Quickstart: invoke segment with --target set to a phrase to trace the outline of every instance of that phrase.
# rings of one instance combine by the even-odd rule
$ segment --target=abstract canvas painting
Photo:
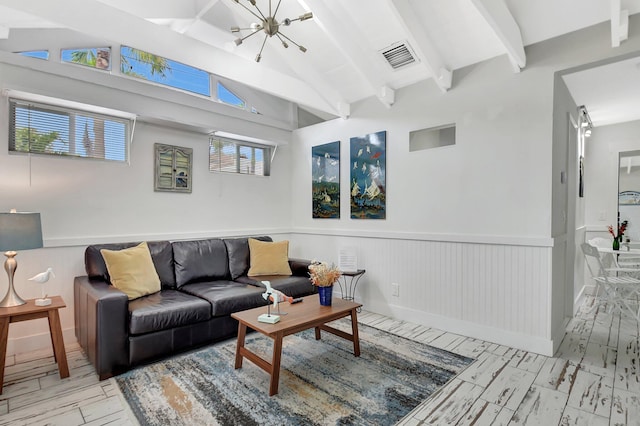
[[[340,141],[334,142],[312,147],[312,218],[340,218]]]
[[[351,219],[386,219],[386,130],[359,137],[352,137],[350,141],[350,189]]]

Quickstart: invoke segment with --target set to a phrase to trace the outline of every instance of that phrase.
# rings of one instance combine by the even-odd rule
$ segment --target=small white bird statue
[[[48,281],[51,277],[55,278],[55,275],[52,269],[53,268],[49,268],[44,272],[40,273],[28,279],[28,280],[33,281],[40,283],[44,283]]]
[[[42,295],[41,299],[36,299],[35,304],[38,306],[46,306],[51,304],[51,299],[48,299],[45,293],[44,289],[44,285],[51,277],[56,278],[52,268],[48,268],[45,272],[40,273],[28,279],[28,280],[36,282],[42,284]]]

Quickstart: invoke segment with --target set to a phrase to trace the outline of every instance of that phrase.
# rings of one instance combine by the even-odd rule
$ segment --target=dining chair
[[[617,257],[610,253],[601,253],[601,258],[603,265],[607,268],[620,268]],[[604,238],[600,237],[596,237],[589,240],[588,241],[589,244],[597,248],[612,248],[612,243],[611,239]]]
[[[621,313],[628,312],[637,320],[640,320],[640,308],[634,310],[629,303],[631,298],[635,297],[637,303],[640,292],[640,280],[632,276],[626,275],[618,275],[615,268],[606,268],[602,260],[598,249],[586,242],[581,244],[581,248],[585,256],[585,262],[593,280],[596,282],[596,290],[595,295],[598,302],[597,305],[606,305],[608,312],[615,310]]]

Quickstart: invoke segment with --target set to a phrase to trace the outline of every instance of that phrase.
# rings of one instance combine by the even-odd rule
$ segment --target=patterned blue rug
[[[352,343],[323,331],[321,341],[316,341],[313,330],[284,337],[279,392],[272,397],[268,397],[269,375],[245,358],[242,369],[234,370],[235,339],[219,343],[202,349],[130,371],[115,378],[140,425],[391,425],[398,421],[474,360],[360,324],[361,357],[354,357]],[[266,359],[271,359],[272,340],[257,333],[250,333],[246,339],[246,346]],[[350,331],[350,323],[344,320],[332,323],[337,328]]]

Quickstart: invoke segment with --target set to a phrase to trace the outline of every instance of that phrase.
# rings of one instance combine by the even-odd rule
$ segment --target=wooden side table
[[[7,308],[0,308],[0,395],[2,392],[2,388],[4,380],[4,375],[9,326],[10,323],[18,322],[41,318],[48,318],[50,332],[54,353],[54,357],[58,365],[60,378],[64,378],[69,377],[69,372],[58,310],[67,306],[60,296],[53,296],[51,305],[45,306],[35,306],[35,299],[28,299],[26,304],[19,306]]]

